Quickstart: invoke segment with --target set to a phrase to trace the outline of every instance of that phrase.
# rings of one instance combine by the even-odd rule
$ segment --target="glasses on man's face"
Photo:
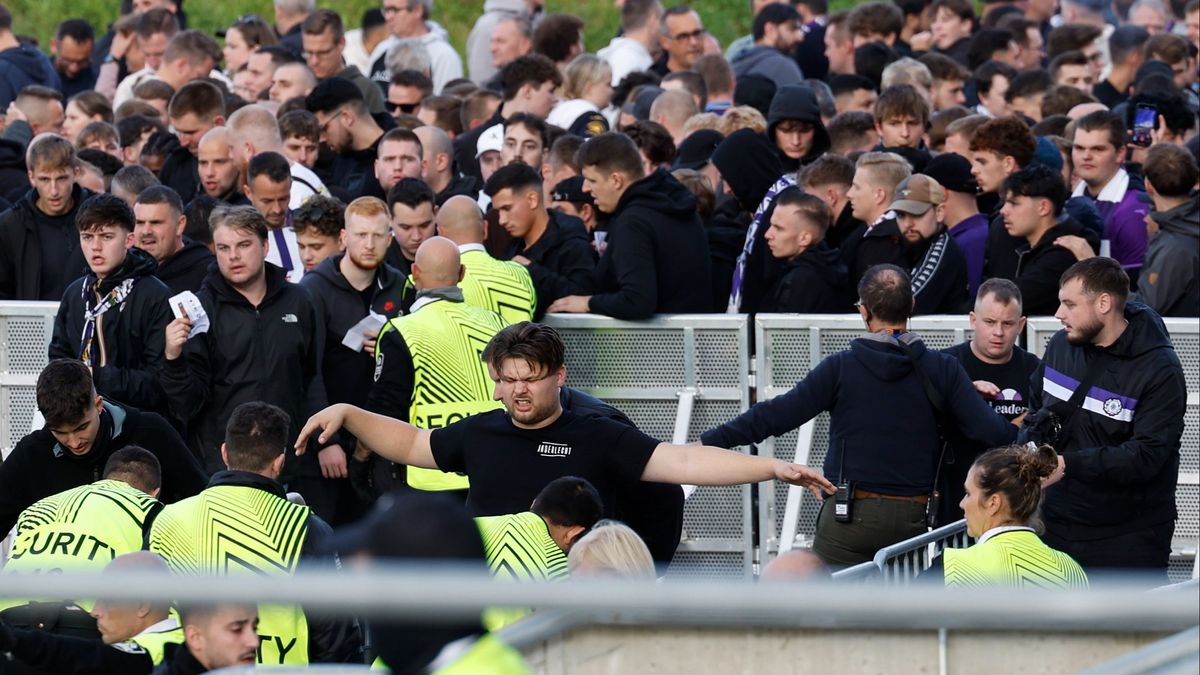
[[[699,29],[687,33],[683,33],[673,36],[672,40],[679,42],[683,42],[695,40],[700,40],[704,34],[704,29]]]
[[[401,12],[408,11],[410,7],[404,6],[389,6],[385,5],[382,9],[382,13],[386,16],[393,16]]]
[[[420,103],[399,103],[387,101],[386,104],[390,112],[394,115],[400,113],[407,114],[411,114],[419,107]]]

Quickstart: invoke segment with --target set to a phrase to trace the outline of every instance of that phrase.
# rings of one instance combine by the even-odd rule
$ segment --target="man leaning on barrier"
[[[980,398],[967,374],[952,356],[928,350],[919,336],[906,330],[914,304],[908,276],[894,265],[878,265],[868,269],[858,287],[858,307],[868,333],[852,341],[849,349],[825,359],[788,393],[755,405],[748,412],[700,436],[703,443],[723,447],[744,445],[787,433],[827,410],[830,414],[829,446],[823,467],[826,478],[838,484],[837,497],[825,500],[818,517],[814,550],[829,565],[851,565],[869,560],[881,548],[927,531],[927,510],[936,511],[936,504],[931,504],[941,452],[939,417],[967,438],[991,446],[1010,444],[1017,430]]]
[[[567,372],[564,362],[565,343],[551,327],[524,321],[504,329],[490,341],[482,356],[495,383],[494,398],[502,402],[505,410],[487,411],[432,431],[346,405],[333,405],[310,418],[295,445],[302,450],[311,433],[328,440],[340,429],[346,429],[385,458],[404,465],[467,474],[471,487],[466,506],[474,517],[523,512],[548,482],[569,474],[588,480],[597,488],[606,504],[615,490],[638,481],[704,485],[732,485],[779,479],[814,491],[833,493],[833,485],[815,471],[792,463],[708,447],[662,443],[637,430],[606,419],[581,416],[562,408],[560,394]]]

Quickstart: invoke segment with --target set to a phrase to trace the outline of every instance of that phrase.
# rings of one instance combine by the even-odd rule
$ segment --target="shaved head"
[[[283,153],[283,144],[276,116],[265,106],[256,104],[245,106],[233,113],[226,122],[229,133],[229,143],[233,150],[235,160],[243,170],[254,155],[265,152]]]
[[[414,281],[418,290],[424,290],[456,286],[463,276],[463,270],[457,245],[448,238],[436,236],[425,240],[417,250],[412,270]]]
[[[458,195],[448,199],[439,210],[436,217],[437,232],[440,236],[448,239],[459,246],[469,244],[478,244],[484,242],[484,224],[483,215],[476,201],[465,195]]]

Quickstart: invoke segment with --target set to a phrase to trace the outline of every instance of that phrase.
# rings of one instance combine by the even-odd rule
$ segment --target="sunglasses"
[[[412,114],[420,105],[420,103],[395,103],[387,100],[386,104],[389,110],[392,114],[396,114],[398,112],[405,114]]]

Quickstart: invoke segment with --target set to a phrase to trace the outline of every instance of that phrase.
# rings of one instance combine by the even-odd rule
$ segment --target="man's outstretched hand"
[[[823,498],[823,492],[831,495],[836,493],[834,485],[830,482],[819,472],[808,467],[781,460],[777,460],[775,468],[775,479],[809,489],[812,494],[819,499]]]
[[[337,404],[328,407],[310,417],[298,435],[295,445],[296,455],[304,455],[309,436],[315,431],[321,430],[317,440],[319,444],[324,444],[343,426],[349,406],[345,404]]]

